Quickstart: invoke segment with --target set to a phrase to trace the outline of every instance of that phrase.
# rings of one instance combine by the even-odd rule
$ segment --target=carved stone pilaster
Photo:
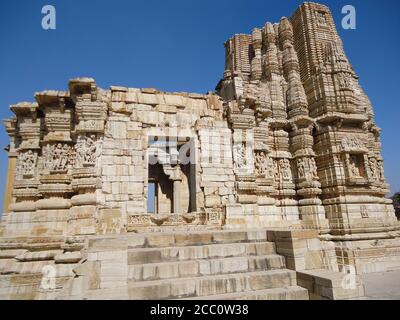
[[[105,122],[107,106],[106,103],[97,101],[88,101],[83,99],[79,96],[76,106],[76,121],[77,119],[76,131],[79,133],[103,133],[105,128]]]
[[[7,178],[5,187],[4,191],[3,214],[9,212],[9,207],[13,200],[13,196],[12,194],[14,186],[17,163],[18,154],[16,150],[16,144],[17,136],[16,138],[17,128],[17,120],[14,116],[13,118],[4,120],[3,123],[5,127],[7,133],[9,137],[9,144],[6,148],[8,159]]]
[[[102,224],[98,211],[99,202],[97,198],[97,190],[101,188],[101,169],[99,166],[102,139],[105,128],[105,121],[107,114],[107,104],[101,100],[101,96],[93,79],[89,78],[78,78],[70,81],[69,86],[72,98],[75,102],[75,116],[74,121],[76,130],[75,155],[75,161],[72,171],[72,180],[71,184],[75,194],[71,199],[72,205],[69,215],[69,230],[71,234],[77,235],[101,233]]]
[[[15,143],[18,143],[18,150],[27,150],[29,149],[34,150],[40,149],[39,143],[41,134],[41,119],[37,115],[38,107],[38,103],[28,103],[24,102],[11,106],[10,108],[15,114],[17,118],[17,127],[18,131]]]
[[[35,97],[40,107],[44,114],[44,133],[43,142],[71,142],[72,121],[72,111],[71,106],[67,93],[55,91],[44,91],[46,92],[37,93]]]
[[[29,187],[29,192],[20,190],[15,190],[16,194],[30,196],[36,213],[32,213],[30,220],[33,235],[37,232],[41,234],[58,235],[67,233],[65,226],[67,213],[71,205],[70,200],[73,191],[70,185],[71,178],[68,172],[74,160],[73,149],[71,137],[72,126],[71,125],[71,119],[73,111],[71,102],[66,92],[56,91],[43,91],[45,92],[36,93],[35,97],[37,102],[37,119],[34,121],[40,121],[39,129],[36,140],[38,141],[33,144],[38,146],[34,151],[21,152],[25,157],[32,158],[32,152],[35,156],[35,170],[30,182],[25,181],[17,184],[17,188],[24,185]],[[23,160],[22,174],[26,174],[26,163],[30,164],[33,160],[27,161]]]
[[[95,234],[98,226],[98,212],[97,207],[99,204],[96,194],[96,189],[101,188],[101,182],[100,178],[101,174],[101,169],[93,166],[85,166],[87,167],[74,168],[71,170],[72,178],[71,186],[75,194],[71,199],[71,204],[72,206],[69,212],[68,224],[69,233],[74,235]]]
[[[40,195],[38,191],[38,154],[40,147],[41,125],[41,119],[37,116],[38,104],[24,102],[9,107],[16,114],[16,120],[12,119],[8,123],[8,127],[13,137],[11,141],[10,148],[12,148],[16,158],[16,166],[14,174],[14,179],[12,195],[13,201],[9,207],[10,211],[18,212],[23,211],[35,211],[35,206],[34,201],[38,199]]]

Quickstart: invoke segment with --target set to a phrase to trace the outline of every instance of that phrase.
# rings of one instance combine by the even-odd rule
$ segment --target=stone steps
[[[196,277],[200,276],[253,271],[260,270],[264,270],[281,269],[285,267],[285,262],[283,257],[279,255],[273,254],[274,255],[234,257],[213,259],[207,259],[183,261],[155,263],[149,263],[137,265],[130,265],[128,271],[128,280],[143,281],[147,280],[168,279],[183,277]]]
[[[176,246],[160,248],[137,248],[128,250],[128,264],[130,265],[148,263],[152,263],[168,261],[181,261],[197,259],[207,259],[231,257],[262,255],[268,255],[276,253],[274,243],[270,242],[251,242],[249,243],[239,243],[217,244],[213,244],[193,246],[184,246],[176,247]]]
[[[34,273],[30,274],[19,274],[3,275],[0,279],[0,300],[6,299],[17,300],[45,299],[54,297],[68,281],[71,278],[68,276],[59,277],[55,278],[54,288],[50,290],[42,290],[40,287],[43,275],[40,273]]]
[[[158,247],[181,246],[196,246],[214,244],[234,243],[255,242],[263,242],[267,241],[267,231],[262,229],[258,229],[256,230],[215,230],[184,232],[160,232],[136,234],[132,239],[135,237],[138,241],[141,236],[144,241],[142,247]]]
[[[133,281],[128,281],[128,294],[130,299],[173,299],[189,297],[196,297],[216,295],[251,291],[294,286],[296,285],[296,272],[284,269],[259,271],[241,273],[217,275],[176,279],[170,280],[141,281],[137,282]]]
[[[308,290],[297,287],[296,271],[286,269],[284,257],[276,253],[275,244],[268,241],[266,230],[208,230],[210,231],[142,233],[107,236],[99,236],[89,239],[87,251],[87,259],[76,272],[80,276],[74,279],[69,296],[74,296],[78,299],[100,299],[109,298],[145,300],[193,298],[218,299],[308,299]],[[88,288],[82,288],[78,280],[85,284],[83,277],[87,277]]]
[[[215,295],[204,296],[198,297],[184,298],[181,300],[309,300],[309,295],[307,290],[299,286],[290,286],[288,287],[249,291],[231,293]]]

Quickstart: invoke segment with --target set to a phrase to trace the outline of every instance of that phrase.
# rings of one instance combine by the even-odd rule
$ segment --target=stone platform
[[[137,234],[123,236],[97,237],[89,240],[87,259],[77,269],[80,276],[71,280],[70,287],[66,288],[59,298],[86,299],[107,299],[111,298],[132,299],[177,299],[181,298],[198,299],[308,299],[308,291],[296,285],[296,272],[286,268],[284,258],[276,253],[274,243],[267,241],[267,233],[264,229],[253,231],[216,231]]]
[[[281,240],[277,241],[277,231],[258,230],[215,230],[184,232],[133,233],[127,234],[89,237],[84,240],[79,251],[45,250],[35,252],[11,249],[3,250],[1,260],[0,299],[182,299],[233,300],[237,299],[260,300],[294,300],[355,298],[363,295],[362,283],[358,282],[356,287],[349,290],[339,288],[345,275],[334,270],[329,270],[326,263],[321,263],[329,252],[318,245],[314,239],[310,239],[310,232],[304,231],[289,232],[281,231]],[[301,245],[299,238],[303,238],[305,244],[310,246],[302,257],[297,250]],[[283,245],[283,237],[292,239],[292,245]],[[68,250],[79,247],[71,242]],[[305,265],[298,263],[304,259]],[[54,270],[54,275],[46,270]]]
[[[365,289],[365,296],[358,298],[354,298],[357,300],[400,300],[400,270],[395,271],[367,274],[363,275],[362,277]]]

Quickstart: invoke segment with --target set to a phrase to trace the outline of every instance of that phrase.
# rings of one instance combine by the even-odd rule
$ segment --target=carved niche
[[[345,91],[353,91],[353,85],[351,77],[344,73],[338,73],[336,76],[336,77],[338,84],[340,90]]]
[[[365,172],[363,164],[363,160],[360,155],[352,154],[349,157],[348,168],[350,177],[353,178],[363,177],[365,176]]]
[[[369,183],[368,163],[368,159],[366,155],[358,153],[346,153],[345,156],[345,163],[347,179],[347,183],[352,184],[361,185],[365,185]]]
[[[315,11],[315,15],[317,23],[319,26],[326,27],[328,26],[327,21],[326,13],[322,11]]]

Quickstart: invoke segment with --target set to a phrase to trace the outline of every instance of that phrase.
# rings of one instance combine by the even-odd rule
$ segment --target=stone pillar
[[[11,110],[15,113],[16,117],[5,121],[7,131],[10,136],[10,154],[16,157],[11,162],[15,162],[15,172],[9,172],[8,181],[12,183],[11,202],[6,210],[9,214],[5,228],[5,235],[9,236],[16,235],[24,236],[29,235],[35,235],[34,219],[34,213],[36,209],[35,202],[39,197],[38,188],[38,152],[40,148],[41,120],[38,116],[37,111],[38,107],[37,103],[27,103],[25,102],[10,106]],[[15,222],[21,219],[24,219],[24,228],[15,229]],[[10,163],[11,168],[14,165]]]
[[[240,204],[242,215],[237,216],[236,214],[227,216],[227,223],[237,223],[244,224],[249,227],[254,227],[259,224],[257,200],[256,190],[257,190],[254,162],[254,132],[255,120],[254,111],[246,106],[246,97],[242,97],[237,110],[233,109],[228,120],[230,121],[233,132],[233,164],[236,181],[235,183],[237,191],[236,198],[236,202]],[[230,208],[228,212],[234,212]]]
[[[46,92],[37,93],[35,97],[44,116],[44,131],[45,133],[41,142],[42,148],[42,154],[40,158],[40,172],[39,179],[40,183],[39,188],[40,193],[43,198],[36,202],[38,213],[46,218],[48,222],[43,226],[48,235],[68,235],[67,225],[69,208],[71,207],[71,202],[70,198],[72,194],[71,181],[71,174],[70,170],[74,161],[74,153],[71,136],[72,127],[71,124],[73,112],[71,103],[67,92]]]
[[[180,208],[180,188],[181,180],[175,179],[173,182],[173,206],[174,212],[175,214],[179,214]]]
[[[252,36],[252,42],[255,56],[251,63],[251,69],[252,79],[256,80],[260,80],[262,76],[262,33],[260,29],[255,28],[253,31]]]
[[[293,182],[292,161],[293,156],[290,151],[289,145],[288,122],[288,117],[285,98],[287,85],[280,62],[282,58],[280,48],[279,28],[275,28],[271,23],[267,23],[264,29],[267,49],[265,58],[264,71],[269,84],[271,98],[272,118],[269,122],[269,126],[273,141],[273,153],[275,173],[275,187],[277,191],[275,194],[276,202],[281,215],[281,220],[286,221],[286,225],[290,225],[297,224],[299,219],[298,207],[297,206],[295,186]]]
[[[8,165],[6,182],[4,194],[3,207],[3,213],[5,213],[9,211],[9,205],[11,204],[12,200],[12,191],[14,186],[15,172],[16,167],[17,159],[16,153],[12,153],[8,152]]]
[[[98,206],[99,202],[97,193],[101,190],[101,178],[100,158],[101,148],[105,127],[105,120],[107,107],[105,102],[101,101],[101,96],[98,92],[97,87],[93,79],[89,78],[79,78],[70,81],[69,86],[72,97],[75,102],[76,125],[75,148],[76,156],[73,168],[71,169],[72,179],[72,186],[74,194],[71,200],[71,207],[69,211],[69,232],[73,235],[80,235],[114,233],[121,233],[121,212],[118,210],[105,210],[99,211]]]
[[[15,179],[16,169],[18,154],[15,148],[15,138],[17,122],[18,121],[14,118],[3,121],[8,135],[9,135],[10,143],[7,150],[8,156],[8,163],[7,178],[4,192],[3,213],[9,213],[9,206],[12,202],[12,193]]]
[[[319,180],[313,147],[314,143],[312,132],[315,122],[309,117],[307,97],[301,81],[299,64],[297,54],[293,45],[293,31],[291,25],[287,18],[282,18],[279,25],[279,37],[283,52],[282,62],[284,75],[287,83],[287,89],[286,96],[288,117],[291,127],[289,134],[290,142],[290,151],[293,156],[292,165],[295,176],[294,180],[296,184],[300,218],[304,227],[318,230],[325,233],[329,231],[328,221],[325,217],[325,212],[319,196],[322,192]]]

